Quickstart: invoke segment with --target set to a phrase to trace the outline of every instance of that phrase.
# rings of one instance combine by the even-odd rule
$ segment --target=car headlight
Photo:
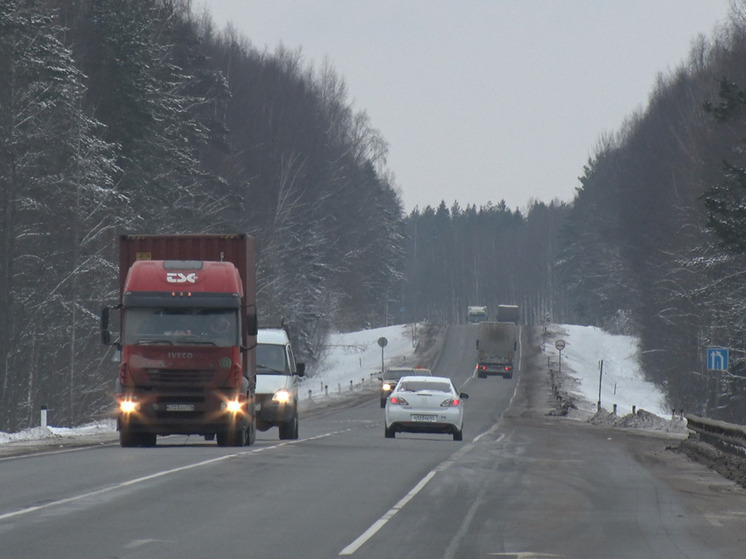
[[[392,385],[389,383],[384,383],[383,385],[383,389],[384,391],[388,391],[392,390]]]
[[[281,389],[274,393],[272,400],[279,403],[284,404],[289,402],[291,398],[290,392],[284,389]]]

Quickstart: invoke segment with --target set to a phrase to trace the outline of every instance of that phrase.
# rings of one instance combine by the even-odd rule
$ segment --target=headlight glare
[[[272,400],[282,404],[286,403],[290,401],[290,392],[284,389],[281,389],[274,393]]]

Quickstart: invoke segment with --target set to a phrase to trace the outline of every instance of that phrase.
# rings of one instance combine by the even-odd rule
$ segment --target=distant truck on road
[[[485,322],[489,320],[486,306],[467,306],[467,323],[476,323]]]
[[[511,322],[515,324],[519,324],[520,314],[520,309],[518,305],[506,305],[502,304],[498,305],[497,316],[496,318],[497,322]]]
[[[477,374],[478,378],[485,378],[489,375],[498,375],[510,380],[513,375],[513,363],[515,351],[517,347],[517,340],[516,336],[517,326],[511,322],[481,322],[479,326],[479,332],[476,346],[478,355]]]
[[[253,414],[253,402],[256,380],[256,358],[257,315],[255,299],[255,261],[254,238],[243,234],[231,235],[122,235],[119,241],[120,300],[116,306],[104,308],[101,315],[101,334],[104,345],[117,345],[121,358],[116,384],[117,422],[121,446],[155,446],[157,436],[174,434],[199,435],[222,446],[241,446],[254,443],[256,429]],[[110,329],[110,314],[117,316],[116,335]]]

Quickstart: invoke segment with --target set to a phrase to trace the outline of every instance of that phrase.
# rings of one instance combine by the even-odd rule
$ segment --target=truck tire
[[[298,439],[299,424],[297,410],[293,414],[292,418],[289,421],[280,423],[278,426],[279,432],[279,438],[282,440],[293,440]]]
[[[246,445],[249,446],[255,444],[256,440],[256,430],[257,432],[256,423],[254,420],[250,419],[249,422],[247,432],[247,438]]]
[[[248,436],[247,427],[244,422],[240,422],[239,424],[232,427],[228,427],[227,429],[216,434],[217,444],[222,447],[227,446],[243,446],[247,445]]]
[[[138,446],[138,438],[137,434],[132,432],[132,430],[127,427],[123,425],[120,427],[119,434],[120,446],[124,448],[134,447]]]

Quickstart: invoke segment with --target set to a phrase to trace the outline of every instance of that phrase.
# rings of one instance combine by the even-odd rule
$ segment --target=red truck
[[[121,235],[119,252],[120,300],[117,306],[104,308],[101,315],[101,334],[104,345],[117,345],[121,358],[116,386],[117,422],[121,446],[154,446],[158,435],[180,434],[201,436],[222,446],[241,446],[254,443],[256,430],[253,414],[253,401],[256,382],[256,358],[257,314],[255,300],[255,245],[253,237],[243,234],[229,235]],[[118,315],[118,336],[110,328]]]

